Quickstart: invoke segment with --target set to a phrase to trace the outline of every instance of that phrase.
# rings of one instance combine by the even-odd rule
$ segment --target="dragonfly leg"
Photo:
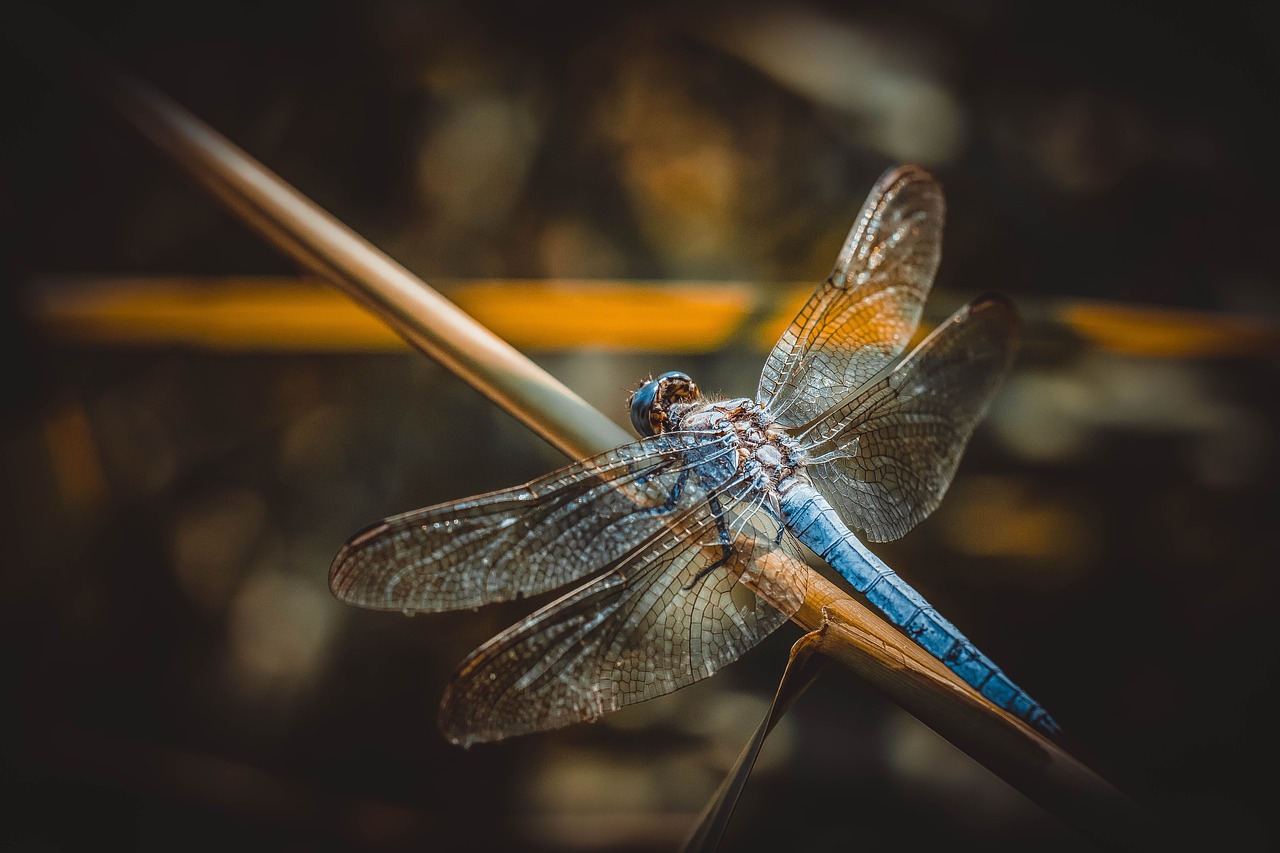
[[[660,515],[665,514],[675,509],[678,503],[683,489],[688,480],[690,469],[686,468],[679,473],[677,480],[670,492],[665,502],[660,506],[648,509],[649,514]]]
[[[728,562],[733,553],[731,540],[728,529],[725,525],[723,512],[715,492],[711,491],[707,496],[707,501],[714,514],[719,537],[718,542],[722,551],[721,557],[712,564],[699,571],[695,577],[682,587],[683,592],[690,590],[708,574]]]
[[[785,523],[783,519],[779,508],[775,507],[771,501],[761,504],[760,509],[764,510],[777,524],[778,530],[776,535],[773,540],[773,545],[780,545],[786,533]]]

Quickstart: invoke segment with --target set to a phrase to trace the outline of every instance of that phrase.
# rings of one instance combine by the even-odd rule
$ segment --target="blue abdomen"
[[[842,522],[833,508],[810,484],[797,481],[787,485],[781,499],[781,507],[786,527],[802,542],[826,561],[891,622],[988,699],[1047,734],[1057,733],[1061,729],[1041,706],[1008,679],[1001,670],[899,576],[870,551]]]

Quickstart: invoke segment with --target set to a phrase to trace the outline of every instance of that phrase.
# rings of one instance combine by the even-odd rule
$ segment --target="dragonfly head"
[[[632,395],[629,401],[630,415],[633,426],[642,437],[654,436],[668,430],[670,408],[673,404],[694,402],[701,397],[698,387],[689,376],[681,372],[672,371],[650,380]]]

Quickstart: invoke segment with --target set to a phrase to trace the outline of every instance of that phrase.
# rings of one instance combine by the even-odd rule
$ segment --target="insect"
[[[406,513],[376,523],[350,539],[332,562],[329,587],[340,600],[366,608],[437,613],[514,599],[581,584],[479,647],[464,661],[446,689],[438,719],[444,736],[463,746],[563,726],[687,686],[733,661],[789,618],[804,601],[806,569],[801,543],[827,562],[891,622],[993,702],[1048,734],[1059,730],[1050,716],[864,544],[902,537],[939,505],[970,437],[1013,359],[1020,323],[1012,304],[997,295],[980,297],[954,314],[907,354],[940,260],[944,204],[939,183],[923,169],[907,166],[887,171],[874,186],[827,280],[820,285],[768,355],[754,399],[705,399],[689,375],[671,371],[647,382],[630,397],[630,418],[641,440],[512,488]]]

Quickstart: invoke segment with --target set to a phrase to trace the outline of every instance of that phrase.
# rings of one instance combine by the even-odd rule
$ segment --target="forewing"
[[[330,570],[330,588],[339,599],[364,607],[420,612],[436,612],[474,607],[545,592],[611,566],[669,523],[669,518],[705,501],[707,493],[733,474],[736,464],[730,438],[722,433],[686,432],[655,436],[559,470],[523,486],[422,509],[389,518],[354,536],[339,552]]]
[[[831,276],[817,289],[776,344],[763,368],[757,398],[783,426],[797,426],[812,420],[886,368],[905,348],[916,331],[940,258],[944,210],[942,189],[926,171],[909,165],[886,172],[873,188],[843,247]]]
[[[711,675],[768,635],[798,609],[804,598],[806,569],[796,545],[771,514],[758,508],[722,504],[724,528],[732,537],[732,556],[721,566],[710,568],[723,557],[715,511],[703,502],[676,521],[671,533],[656,535],[612,571],[553,602],[476,650],[462,665],[446,692],[440,712],[440,728],[449,739],[464,746],[589,720],[626,705],[662,695]]]
[[[1014,306],[999,296],[987,296],[974,301],[943,323],[889,374],[827,414],[800,437],[811,459],[808,467],[814,483],[850,526],[862,529],[871,541],[888,541],[901,537],[936,508],[950,483],[966,444],[1013,360],[1020,324]]]

